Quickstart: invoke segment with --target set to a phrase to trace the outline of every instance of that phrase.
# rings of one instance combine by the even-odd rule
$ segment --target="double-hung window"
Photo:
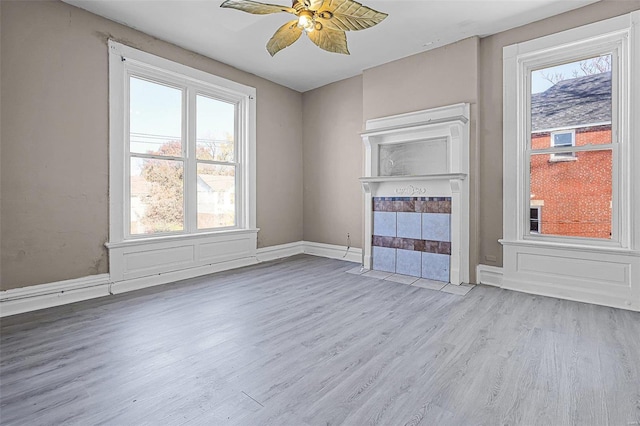
[[[186,260],[175,268],[198,266],[228,257],[239,245],[232,242],[258,232],[255,228],[255,89],[110,41],[110,62],[110,249],[127,248],[125,255],[135,252],[135,247],[145,245],[147,252],[152,242],[165,244],[159,252],[170,246],[181,247]],[[146,273],[160,272],[166,265],[161,256],[157,259],[145,260],[145,267],[158,261],[158,268],[146,268]],[[247,251],[239,250],[242,257]]]
[[[512,158],[518,165],[520,186],[517,194],[520,206],[519,231],[520,238],[552,239],[591,244],[626,244],[625,191],[625,162],[629,155],[629,141],[620,138],[627,133],[621,131],[629,122],[624,101],[627,96],[623,91],[628,77],[625,66],[628,60],[625,51],[626,39],[623,34],[612,34],[602,38],[585,40],[572,45],[534,52],[521,56],[517,63],[518,87],[522,94],[517,110],[520,116],[518,138],[512,142],[520,148],[518,157]],[[545,218],[533,218],[539,211],[528,208],[532,203],[545,206]],[[537,227],[523,225],[535,222]]]
[[[640,109],[640,16],[639,11],[505,47],[503,51],[504,90],[503,145],[504,160],[503,261],[503,286],[511,289],[640,310],[640,175],[636,166],[640,161],[640,128],[637,117]]]

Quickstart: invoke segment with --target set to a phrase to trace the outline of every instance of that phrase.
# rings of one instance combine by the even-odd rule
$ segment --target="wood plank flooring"
[[[464,297],[346,273],[354,264],[305,255],[144,290],[6,318],[1,323],[0,360],[0,423],[7,425],[398,425],[640,425],[640,313],[477,286]]]

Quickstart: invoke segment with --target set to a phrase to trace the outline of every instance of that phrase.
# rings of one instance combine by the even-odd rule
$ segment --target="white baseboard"
[[[347,246],[342,246],[311,242],[300,241],[257,249],[257,257],[247,257],[213,264],[113,282],[109,274],[94,275],[81,278],[0,291],[0,317],[4,317],[110,295],[122,293],[237,268],[305,253],[312,255],[343,260],[360,264],[362,251],[358,248],[350,248],[347,253]]]
[[[304,253],[321,257],[324,257],[342,260],[362,264],[362,249],[350,247],[348,251],[346,246],[333,245],[321,243],[304,241],[303,243]]]
[[[257,257],[260,262],[274,260],[283,258],[299,254],[306,254],[358,263],[361,265],[362,249],[350,247],[347,253],[347,246],[342,246],[322,243],[302,241],[280,245],[261,248],[257,250]]]
[[[257,249],[257,258],[259,262],[269,261],[288,257],[304,253],[304,243],[301,241],[296,241],[298,242],[289,243],[273,246],[265,247]]]
[[[1,291],[0,296],[0,317],[8,316],[17,314],[76,302],[109,295],[109,274],[100,274],[74,279]]]
[[[494,266],[479,264],[476,269],[476,274],[478,283],[498,287],[502,287],[503,275],[503,271],[502,267],[498,267]]]

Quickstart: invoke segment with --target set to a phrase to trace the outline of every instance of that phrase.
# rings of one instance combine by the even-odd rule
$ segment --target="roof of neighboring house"
[[[214,192],[226,192],[235,189],[235,177],[233,176],[216,175],[204,174],[198,174],[198,185],[201,186],[203,190]]]
[[[142,176],[137,175],[133,175],[130,179],[131,179],[131,194],[134,196],[144,195],[148,195],[150,192],[149,184],[146,179]]]
[[[532,132],[571,127],[579,127],[589,124],[611,122],[611,71],[598,74],[590,75],[561,81],[543,92],[532,95],[531,104]]]

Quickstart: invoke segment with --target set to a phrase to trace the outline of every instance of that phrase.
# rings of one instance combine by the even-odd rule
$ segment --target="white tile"
[[[358,266],[346,271],[346,272],[351,274],[360,275],[370,270],[366,269],[362,268],[364,267]]]
[[[424,252],[422,254],[422,266],[421,277],[433,280],[440,281],[449,282],[450,260],[450,255]]]
[[[474,285],[468,284],[455,285],[451,284],[447,284],[444,288],[441,289],[441,291],[453,294],[460,295],[466,295],[472,288],[473,290]]]
[[[413,283],[411,284],[414,286],[432,290],[439,291],[440,290],[448,284],[445,282],[426,279],[422,278],[423,279],[419,279]]]
[[[422,239],[434,241],[450,241],[450,214],[442,213],[422,213]]]
[[[415,276],[411,276],[399,274],[394,274],[384,279],[385,280],[403,284],[411,285],[413,283],[419,279]]]
[[[397,237],[416,239],[421,239],[421,213],[411,212],[397,212]]]
[[[379,236],[387,236],[396,237],[396,212],[387,212],[375,211],[373,215],[373,234]]]
[[[396,261],[396,265],[395,272],[399,274],[413,276],[419,278],[421,274],[421,252],[417,251],[407,250],[401,249],[397,249]]]
[[[372,262],[373,264],[372,269],[381,271],[385,271],[393,273],[397,272],[396,271],[396,249],[376,246],[372,248]]]
[[[362,276],[379,279],[384,279],[392,275],[392,273],[388,272],[373,270],[370,271],[363,274],[362,275]]]

